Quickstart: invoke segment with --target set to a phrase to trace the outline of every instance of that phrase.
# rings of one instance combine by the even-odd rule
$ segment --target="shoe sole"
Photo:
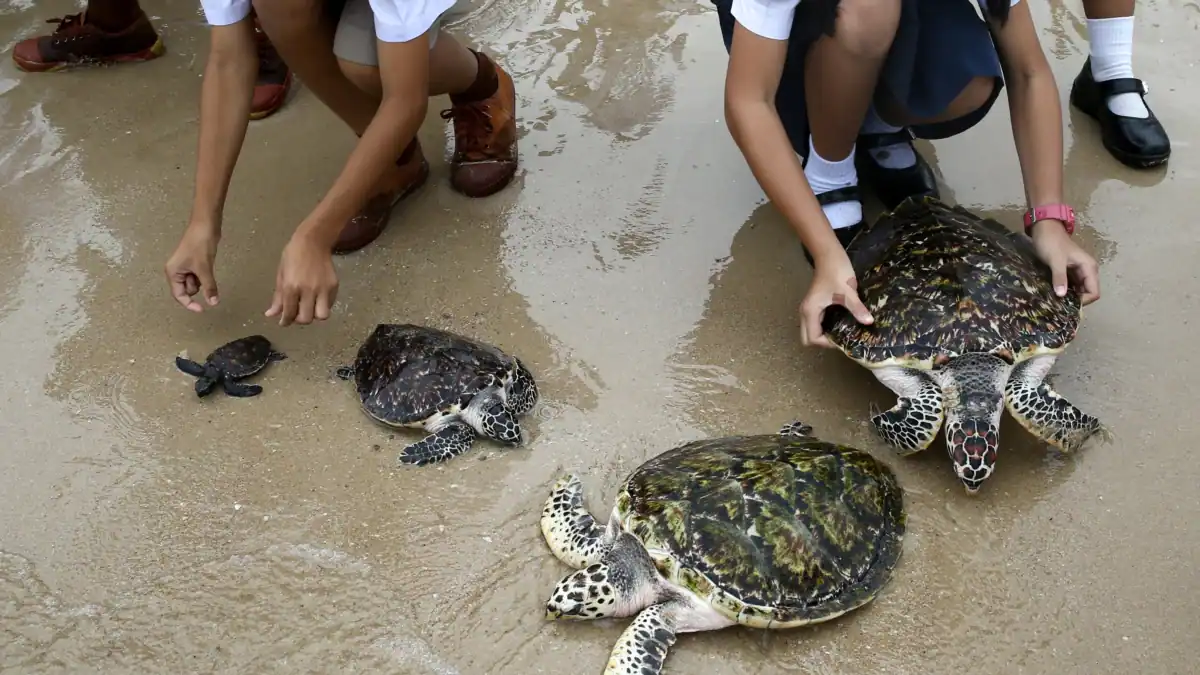
[[[1165,164],[1169,159],[1170,153],[1149,156],[1139,155],[1132,155],[1111,145],[1107,139],[1101,133],[1101,141],[1104,148],[1116,159],[1121,163],[1131,168],[1140,169],[1153,168]],[[1078,103],[1075,97],[1071,97],[1070,102],[1073,107],[1095,121],[1099,126],[1099,117],[1091,111]]]
[[[160,36],[150,48],[134,53],[94,59],[85,59],[77,61],[49,63],[32,62],[20,58],[14,53],[13,59],[18,68],[23,71],[32,73],[53,72],[59,72],[76,68],[148,61],[161,56],[165,53],[165,46]]]
[[[352,248],[334,248],[331,252],[335,255],[344,255],[361,250],[375,242],[384,232],[388,227],[391,216],[391,211],[402,201],[423,186],[428,180],[430,173],[430,167],[427,160],[423,160],[421,171],[417,179],[395,197],[389,206],[389,211],[383,226],[375,237],[360,246]]]

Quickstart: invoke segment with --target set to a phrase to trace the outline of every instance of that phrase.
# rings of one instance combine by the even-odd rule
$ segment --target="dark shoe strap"
[[[1109,80],[1095,82],[1102,96],[1106,99],[1113,96],[1132,93],[1144,96],[1147,90],[1142,80],[1135,78],[1120,78]]]
[[[861,201],[859,186],[853,185],[817,194],[816,196],[818,203],[822,206],[852,201]]]
[[[911,143],[914,137],[908,127],[898,131],[882,133],[863,133],[858,136],[857,141],[857,150],[870,150],[905,143]]]

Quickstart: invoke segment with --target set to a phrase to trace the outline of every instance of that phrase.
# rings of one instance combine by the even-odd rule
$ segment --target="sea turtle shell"
[[[828,620],[868,603],[887,582],[900,557],[906,518],[901,487],[889,468],[864,451],[815,439],[774,434],[697,440],[649,460],[630,475],[619,491],[615,511],[622,528],[641,540],[663,576],[699,596],[732,621],[757,628],[781,628]]]
[[[1030,239],[958,206],[948,205],[932,197],[910,198],[855,237],[847,250],[857,278],[860,298],[873,315],[874,324],[860,325],[842,306],[832,306],[826,313],[823,328],[831,342],[856,361],[869,368],[896,365],[925,369],[934,369],[950,359],[966,353],[997,354],[1012,364],[1041,353],[1058,353],[1075,337],[1082,307],[1076,288],[1061,298],[1054,293],[1049,269],[1037,256]]]
[[[374,419],[391,426],[418,426],[434,415],[455,413],[466,407],[474,396],[489,386],[509,382],[516,372],[516,361],[494,346],[444,330],[409,324],[379,324],[359,348],[353,367],[355,388],[364,410]]]
[[[251,376],[262,370],[273,358],[273,348],[269,340],[261,335],[253,335],[229,342],[217,348],[206,357],[206,365],[213,365],[227,377],[235,380]]]

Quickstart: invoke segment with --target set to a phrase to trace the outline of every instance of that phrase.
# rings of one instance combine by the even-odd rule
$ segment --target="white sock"
[[[854,163],[854,150],[844,159],[832,162],[821,157],[813,146],[810,135],[808,159],[804,171],[811,188],[816,195],[838,189],[857,185],[857,175]],[[823,206],[823,211],[834,230],[857,225],[862,219],[862,207],[860,201],[852,200]]]
[[[905,142],[868,150],[874,160],[883,168],[896,170],[910,167],[916,165],[916,158],[914,150],[910,143]],[[901,127],[896,127],[888,124],[880,118],[872,105],[868,112],[860,132],[867,134],[875,134],[892,133],[901,130]]]
[[[1122,78],[1134,78],[1132,60],[1134,16],[1103,19],[1087,19],[1092,76],[1098,82]],[[1134,93],[1124,93],[1109,98],[1107,104],[1110,110],[1116,115],[1135,118],[1147,118],[1150,114],[1141,97]]]

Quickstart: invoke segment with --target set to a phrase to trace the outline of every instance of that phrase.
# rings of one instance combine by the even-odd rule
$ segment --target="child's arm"
[[[787,136],[775,107],[775,97],[787,55],[787,41],[762,37],[736,23],[724,91],[725,110],[728,127],[756,179],[770,200],[789,222],[813,256],[816,267],[821,267],[837,257],[846,255],[805,177],[804,170]]]
[[[1028,0],[1022,0],[1011,8],[1008,19],[1002,26],[993,21],[993,29],[1007,85],[1013,135],[1021,168],[1028,206],[1033,207],[1063,203],[1063,162],[1062,113],[1057,85],[1038,39],[1028,5]],[[1100,294],[1098,263],[1072,240],[1061,220],[1045,219],[1034,224],[1031,233],[1040,256],[1050,266],[1056,293],[1066,295],[1069,272],[1081,290],[1081,302],[1086,305],[1098,299]]]
[[[1030,206],[1063,203],[1063,162],[1062,113],[1057,85],[1038,39],[1028,5],[1028,0],[1024,0],[1013,6],[1006,25],[993,27],[1007,85],[1012,128],[1027,198]],[[1056,221],[1045,221],[1035,225],[1035,231],[1042,226],[1063,227]]]

